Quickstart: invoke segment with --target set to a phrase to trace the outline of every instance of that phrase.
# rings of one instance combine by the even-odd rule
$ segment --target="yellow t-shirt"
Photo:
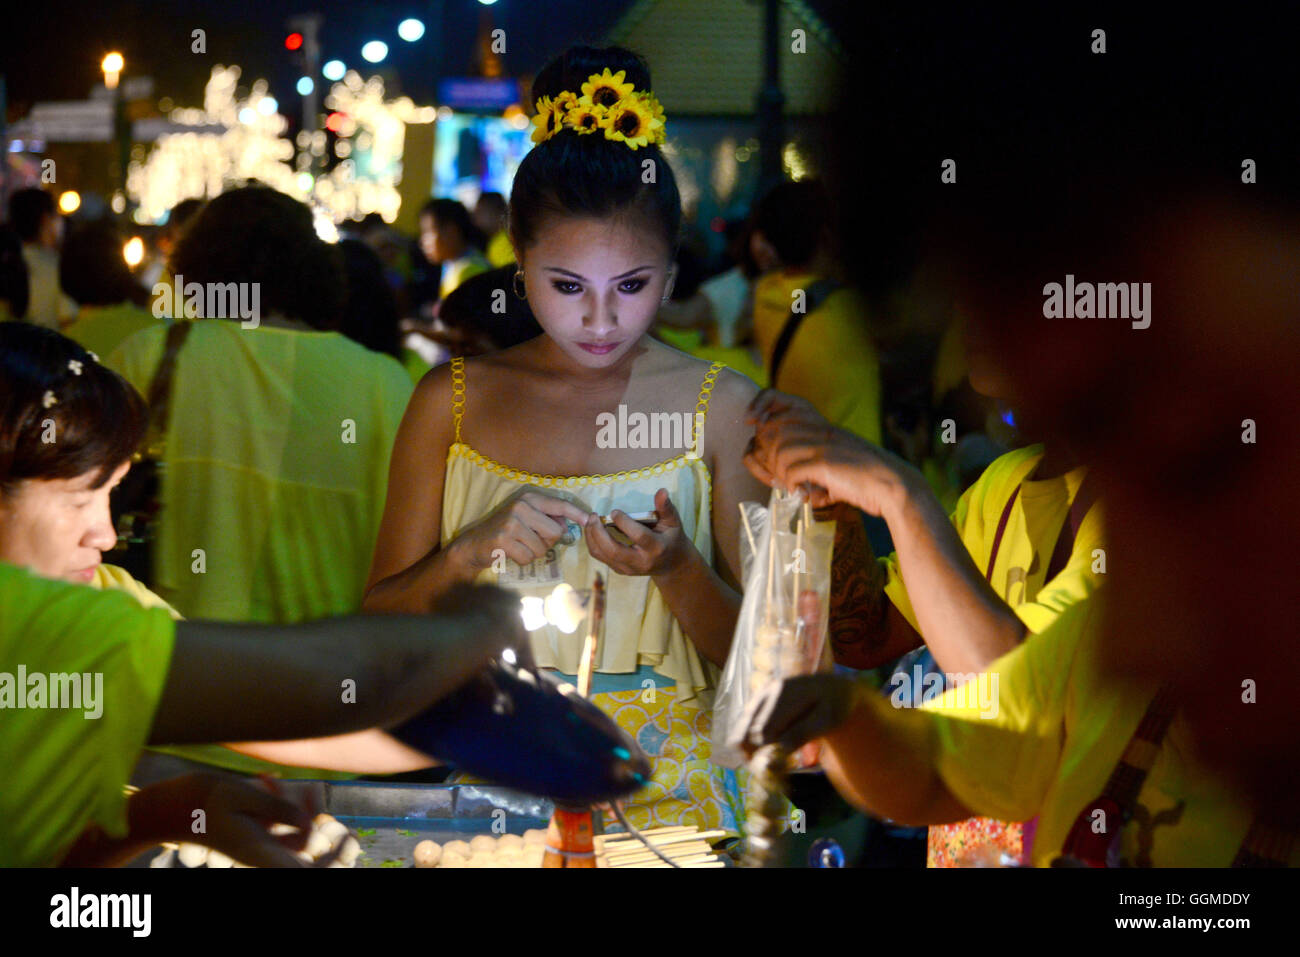
[[[414,384],[400,363],[335,334],[268,327],[245,329],[236,321],[198,319],[178,356],[167,433],[154,568],[155,590],[186,616],[228,621],[289,623],[358,611],[384,504],[390,451]],[[147,329],[128,340],[106,361],[139,389],[146,390],[164,349],[165,329]]]
[[[500,230],[490,238],[487,245],[486,256],[488,262],[492,268],[496,268],[507,265],[515,261],[514,251],[506,231]]]
[[[65,335],[77,342],[87,350],[103,358],[111,354],[123,341],[141,330],[157,326],[166,327],[167,321],[156,318],[148,311],[128,303],[122,303],[105,307],[84,307],[79,311],[77,319],[64,331]]]
[[[448,261],[443,264],[439,298],[444,299],[468,279],[489,269],[488,260],[476,249],[471,249],[463,256],[457,259]]]
[[[270,774],[281,777],[303,778],[350,779],[358,776],[350,773],[283,765],[267,761],[229,749],[219,744],[197,744],[191,745],[153,747],[148,750],[172,755],[226,769],[249,774]],[[104,564],[98,568],[90,586],[97,589],[119,591],[129,595],[145,608],[160,608],[168,612],[174,621],[183,617],[165,601],[135,579],[125,569],[115,566]]]
[[[878,445],[881,440],[881,385],[878,355],[867,325],[868,308],[859,294],[849,288],[839,288],[802,321],[787,350],[773,388],[807,399],[828,421]],[[778,269],[757,280],[754,293],[754,336],[765,369],[770,369],[773,351],[795,302],[793,295],[796,289],[807,290],[819,277],[809,273],[787,273]]]
[[[1100,584],[1104,558],[1093,555],[1098,548],[1104,550],[1103,517],[1099,505],[1090,508],[1081,524],[1067,565],[1051,582],[1044,582],[1055,542],[1068,517],[1069,509],[1087,471],[1083,468],[1046,480],[1024,481],[1045,454],[1042,444],[1008,452],[994,461],[958,501],[952,520],[958,534],[980,571],[986,571],[998,524],[1007,502],[1017,485],[1022,489],[1011,511],[998,552],[990,582],[997,594],[1013,608],[1031,633],[1043,631],[1070,605],[1090,595]],[[920,631],[894,553],[883,560],[888,578],[885,592],[911,624]]]
[[[1052,626],[994,662],[986,673],[987,698],[981,702],[962,685],[923,705],[922,710],[934,714],[937,771],[951,793],[975,813],[1003,820],[1039,819],[1032,850],[1032,864],[1045,867],[1059,854],[1079,812],[1100,796],[1155,692],[1155,688],[1125,685],[1100,674],[1098,664],[1103,592],[1094,600],[1079,602],[1060,614]],[[1197,762],[1188,728],[1176,714],[1138,798],[1133,818],[1121,834],[1121,855],[1128,864],[1165,867],[1227,867],[1250,829],[1251,812],[1215,773]],[[1300,864],[1299,842],[1290,863]]]
[[[84,829],[94,823],[114,838],[127,834],[124,787],[147,740],[169,668],[175,634],[173,619],[164,609],[144,609],[129,595],[105,594],[80,586],[41,578],[0,561],[0,755],[4,755],[3,781],[0,785],[0,867],[53,865],[61,860]],[[81,707],[17,707],[19,667],[27,674],[25,705],[33,704],[31,679],[35,674],[92,675],[89,685],[81,684],[98,699],[88,718],[85,697]]]

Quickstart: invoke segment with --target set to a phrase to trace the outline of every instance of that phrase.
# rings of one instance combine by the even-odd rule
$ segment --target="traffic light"
[[[297,32],[291,32],[285,39],[284,44],[286,49],[292,51],[297,51],[302,48],[304,41],[302,34]]]

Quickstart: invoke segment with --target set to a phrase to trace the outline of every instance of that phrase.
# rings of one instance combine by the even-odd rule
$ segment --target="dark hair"
[[[303,321],[318,329],[331,331],[339,327],[345,292],[341,257],[337,250],[317,237],[309,207],[263,184],[240,186],[209,201],[186,228],[172,258],[172,272],[188,283],[260,283],[259,300],[262,312],[274,312]]]
[[[775,249],[784,266],[797,267],[808,266],[827,237],[829,225],[829,206],[824,188],[818,180],[806,179],[778,183],[765,194],[755,210],[753,226]]]
[[[476,212],[481,208],[486,208],[491,210],[498,215],[505,214],[507,207],[505,198],[501,193],[493,191],[486,191],[481,194],[476,202],[475,207]]]
[[[76,227],[66,238],[60,253],[59,268],[59,282],[62,289],[79,304],[96,306],[113,305],[128,301],[140,306],[149,302],[149,294],[135,279],[123,258],[123,237],[110,221],[94,221]]]
[[[57,215],[54,197],[48,192],[34,187],[16,191],[10,196],[9,207],[9,218],[12,228],[16,231],[23,242],[30,242],[37,238],[43,221],[48,217]]]
[[[202,208],[205,201],[197,198],[190,198],[180,202],[171,208],[163,230],[174,239],[178,239],[183,230]]]
[[[23,316],[27,311],[30,295],[29,282],[20,239],[14,231],[8,228],[0,228],[0,298],[6,301],[9,305],[10,316],[14,318]]]
[[[473,222],[469,212],[463,204],[453,199],[439,198],[428,200],[420,210],[420,215],[429,215],[438,226],[453,225],[459,230],[466,244],[482,250],[485,246],[486,238]]]
[[[80,345],[55,331],[21,322],[0,322],[0,493],[11,494],[23,480],[71,479],[98,469],[95,488],[102,486],[122,463],[127,462],[142,440],[147,427],[147,409],[141,396],[121,376],[99,363]],[[56,441],[48,441],[50,421]],[[80,362],[80,375],[69,365]],[[56,400],[47,407],[47,396]]]
[[[539,336],[543,331],[526,300],[518,297],[512,280],[518,267],[512,263],[471,277],[463,282],[441,302],[438,315],[440,321],[453,328],[486,337],[499,349],[508,348]]]
[[[401,358],[400,314],[395,293],[386,280],[381,259],[365,242],[355,239],[344,239],[337,244],[345,265],[347,291],[342,321],[338,331],[370,350]]]
[[[514,178],[509,205],[509,232],[517,248],[525,250],[532,245],[543,220],[549,216],[606,218],[626,215],[646,222],[662,233],[670,259],[677,252],[682,215],[681,200],[675,178],[659,147],[653,143],[634,149],[599,134],[587,134],[565,127],[532,149],[523,159]],[[553,97],[567,90],[578,94],[587,78],[608,68],[613,74],[622,70],[635,91],[652,91],[649,69],[639,56],[621,47],[595,48],[576,45],[546,65],[533,80],[532,98]],[[644,182],[643,165],[647,159],[653,162],[653,182]]]

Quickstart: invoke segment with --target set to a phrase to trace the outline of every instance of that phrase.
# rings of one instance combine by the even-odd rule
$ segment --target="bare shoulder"
[[[716,377],[709,408],[710,415],[716,414],[723,420],[743,422],[749,405],[759,392],[759,387],[748,377],[729,368],[722,368]]]

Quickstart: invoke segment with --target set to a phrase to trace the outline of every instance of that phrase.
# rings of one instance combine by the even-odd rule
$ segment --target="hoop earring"
[[[520,300],[526,300],[526,291],[522,283],[523,275],[521,271],[516,271],[512,278],[512,287],[515,293]]]

